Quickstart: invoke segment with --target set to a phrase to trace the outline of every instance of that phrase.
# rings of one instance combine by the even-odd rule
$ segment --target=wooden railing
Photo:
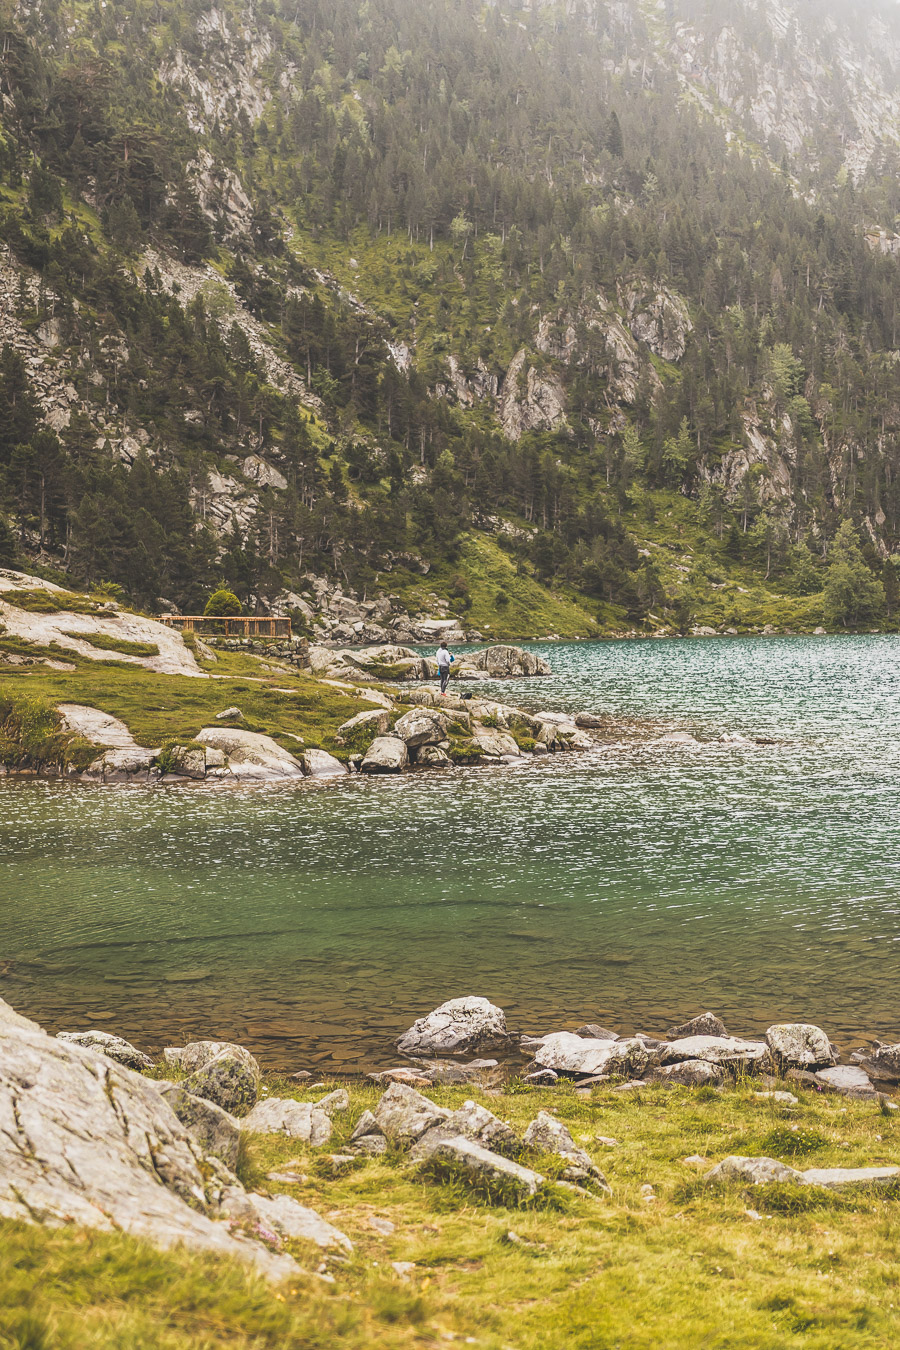
[[[290,639],[292,634],[290,618],[234,616],[224,617],[185,615],[165,615],[159,620],[164,624],[177,628],[182,631],[199,631],[222,636],[252,637],[257,636],[277,637]]]

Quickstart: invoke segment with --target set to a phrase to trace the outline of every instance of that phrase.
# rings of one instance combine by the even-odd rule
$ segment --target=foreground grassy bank
[[[894,1257],[900,1229],[900,1197],[895,1193],[839,1193],[791,1186],[712,1188],[700,1178],[712,1164],[728,1154],[770,1154],[798,1167],[897,1163],[900,1126],[887,1108],[789,1087],[799,1099],[795,1107],[755,1097],[761,1085],[750,1080],[728,1090],[646,1087],[636,1092],[523,1089],[515,1082],[498,1094],[471,1087],[429,1089],[428,1096],[451,1108],[474,1097],[521,1132],[541,1107],[555,1112],[606,1173],[612,1197],[556,1199],[553,1207],[507,1208],[501,1198],[468,1190],[461,1181],[421,1175],[400,1154],[333,1162],[362,1112],[378,1099],[375,1087],[355,1086],[330,1143],[318,1151],[276,1135],[251,1137],[240,1168],[245,1181],[308,1203],[348,1233],[356,1249],[347,1263],[327,1262],[328,1283],[311,1273],[274,1292],[236,1266],[179,1252],[161,1253],[121,1236],[0,1223],[0,1345],[6,1350],[107,1350],[125,1346],[153,1350],[283,1350],[365,1350],[469,1344],[488,1350],[726,1350],[835,1350],[839,1347],[894,1347],[900,1335],[900,1274]],[[269,1091],[312,1099],[327,1092],[270,1080]],[[298,1246],[294,1252],[308,1271],[316,1271],[322,1254]],[[266,1179],[274,1170],[294,1175],[292,1182]]]

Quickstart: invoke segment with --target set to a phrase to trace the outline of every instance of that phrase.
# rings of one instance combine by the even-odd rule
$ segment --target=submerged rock
[[[126,1067],[138,1071],[152,1068],[152,1060],[124,1039],[95,1029],[81,1032],[57,1032],[57,1039],[96,1050]]]

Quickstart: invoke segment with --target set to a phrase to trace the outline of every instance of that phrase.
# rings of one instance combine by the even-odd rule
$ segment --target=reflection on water
[[[549,648],[552,679],[502,685],[502,695],[533,707],[585,708],[610,715],[609,741],[592,754],[558,756],[525,768],[474,770],[273,789],[105,789],[34,783],[0,783],[0,994],[53,1029],[97,1025],[153,1048],[209,1034],[243,1041],[271,1065],[361,1067],[390,1060],[390,1041],[414,1018],[449,996],[481,992],[504,1006],[515,1028],[536,1031],[592,1020],[649,1032],[708,1006],[737,1031],[757,1032],[777,1018],[810,1017],[846,1046],[863,1033],[900,1039],[897,995],[900,888],[898,639],[870,638],[559,644]],[[690,742],[660,739],[689,731]]]

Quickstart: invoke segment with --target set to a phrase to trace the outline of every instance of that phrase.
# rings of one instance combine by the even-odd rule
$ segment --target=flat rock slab
[[[221,1206],[223,1216],[246,1223],[257,1224],[264,1230],[273,1231],[281,1238],[298,1239],[313,1243],[323,1249],[338,1247],[349,1253],[354,1249],[349,1237],[314,1211],[285,1195],[269,1197],[254,1193],[248,1193],[241,1188],[229,1188],[224,1193]]]
[[[235,777],[248,780],[261,780],[298,779],[303,777],[303,768],[297,759],[270,737],[244,730],[221,727],[206,727],[201,730],[194,739],[202,745],[222,751],[227,757],[229,771]]]
[[[737,1181],[759,1185],[781,1182],[790,1182],[801,1183],[803,1179],[802,1173],[773,1158],[732,1155],[727,1157],[705,1174],[704,1180],[711,1182],[720,1181]]]
[[[751,1065],[760,1063],[768,1055],[768,1045],[764,1042],[746,1041],[732,1037],[697,1035],[677,1040],[664,1045],[660,1052],[662,1064],[667,1064],[690,1060],[701,1060],[722,1065],[737,1064]]]
[[[885,1167],[838,1169],[808,1169],[802,1173],[802,1180],[804,1184],[836,1189],[859,1187],[882,1187],[889,1186],[900,1178],[900,1167],[894,1166]]]
[[[864,1070],[855,1065],[841,1065],[817,1071],[814,1076],[818,1082],[842,1095],[876,1098],[878,1094],[872,1081]]]

